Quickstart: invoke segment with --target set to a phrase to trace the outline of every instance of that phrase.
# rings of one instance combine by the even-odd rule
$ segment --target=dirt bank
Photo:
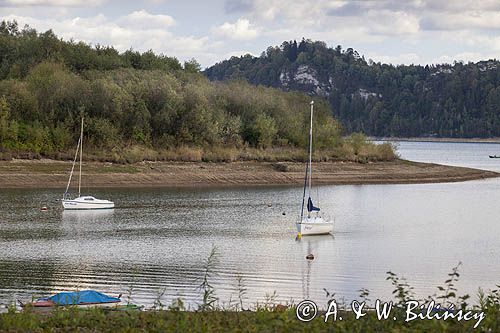
[[[128,165],[122,165],[107,163],[90,162],[83,165],[83,186],[88,187],[165,187],[210,186],[278,185],[303,185],[304,171],[304,163],[237,162],[231,163],[145,162]],[[488,171],[398,160],[391,162],[386,162],[362,164],[349,162],[330,162],[314,163],[313,183],[318,184],[380,184],[453,182],[485,178],[496,177],[500,174]],[[65,188],[71,166],[70,162],[47,160],[14,160],[0,162],[0,188]],[[76,173],[73,182],[75,185],[77,180]]]

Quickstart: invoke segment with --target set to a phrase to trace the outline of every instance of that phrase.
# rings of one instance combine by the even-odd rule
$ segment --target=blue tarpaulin
[[[121,300],[115,297],[111,297],[99,292],[92,290],[82,290],[84,291],[68,292],[63,292],[59,293],[47,298],[47,299],[59,305],[73,305],[93,303],[103,303],[118,302]]]

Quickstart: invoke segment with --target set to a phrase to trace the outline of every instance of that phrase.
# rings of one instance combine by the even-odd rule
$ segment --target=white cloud
[[[372,59],[374,62],[389,63],[397,65],[402,64],[407,64],[405,65],[414,64],[418,64],[422,62],[421,58],[418,54],[414,53],[403,53],[396,56],[384,55],[367,53],[365,56],[366,59]]]
[[[433,64],[452,63],[455,61],[461,61],[465,63],[470,62],[468,61],[474,62],[478,62],[478,61],[491,59],[494,57],[486,57],[482,54],[477,52],[463,52],[458,54],[450,55],[442,55],[438,57],[437,57],[430,62]]]
[[[175,24],[175,20],[171,16],[167,15],[155,14],[151,14],[144,10],[138,10],[140,11],[135,11],[121,18],[118,22],[122,25],[132,26],[138,28],[167,28],[172,26]]]
[[[335,44],[345,39],[349,44],[370,39],[380,40],[380,38],[398,35],[417,35],[420,31],[419,16],[413,12],[407,11],[401,6],[395,6],[399,10],[388,9],[387,1],[358,1],[354,2],[346,1],[310,0],[295,1],[277,0],[254,0],[251,6],[247,6],[243,18],[256,23],[265,28],[259,31],[260,35],[276,35],[284,31],[289,31],[288,38],[298,38],[305,37],[310,38],[314,35],[327,36],[326,40],[336,39]],[[333,14],[345,7],[341,15]],[[351,39],[357,36],[361,39]],[[225,27],[229,28],[227,22]]]
[[[250,51],[242,50],[238,50],[240,51],[234,51],[226,53],[223,56],[224,59],[228,59],[232,57],[240,57],[248,54],[252,56],[255,56],[255,54],[254,54]]]
[[[461,30],[482,29],[486,30],[493,29],[500,29],[500,11],[487,12],[483,11],[465,11],[460,13],[446,14],[447,13],[435,14],[431,14],[423,17],[421,21],[423,29],[432,30]]]
[[[418,33],[420,29],[418,18],[411,14],[400,11],[396,12],[392,11],[383,10],[381,11],[372,11],[367,13],[367,28],[373,33],[381,35],[405,35]]]
[[[20,7],[27,6],[50,6],[73,7],[97,6],[103,4],[106,0],[5,0],[0,2],[0,6]]]
[[[246,15],[253,17],[257,21],[271,21],[279,19],[283,19],[291,21],[296,21],[296,23],[313,22],[320,16],[323,16],[327,6],[330,6],[329,1],[321,0],[306,0],[298,1],[276,0],[254,0]]]
[[[449,0],[428,0],[423,2],[421,8],[427,11],[437,11],[445,13],[458,13],[469,10],[482,11],[496,11],[500,10],[500,2],[496,0],[480,0],[482,1],[472,0],[451,1]]]
[[[373,34],[390,35],[416,34],[423,29],[435,30],[482,29],[500,29],[500,0],[485,0],[481,1],[471,0],[454,1],[444,0],[399,0],[356,1],[330,0],[307,0],[297,1],[275,0],[254,0],[251,6],[243,7],[246,11],[243,16],[251,19],[255,22],[282,22],[289,27],[295,26],[299,28],[312,27],[317,31],[326,28],[348,26],[353,27],[360,26],[364,27]]]
[[[213,33],[218,36],[221,37],[238,40],[250,40],[256,38],[259,34],[258,29],[252,26],[249,20],[240,18],[235,23],[231,23],[227,22],[219,26],[212,29]]]

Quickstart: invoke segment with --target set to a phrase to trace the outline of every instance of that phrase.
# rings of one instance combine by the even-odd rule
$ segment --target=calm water
[[[197,287],[203,274],[204,261],[215,244],[221,255],[212,281],[222,304],[236,297],[237,276],[241,275],[247,291],[246,304],[261,302],[276,291],[278,301],[313,299],[322,304],[326,301],[324,288],[348,300],[356,298],[361,288],[370,288],[372,298],[390,299],[392,287],[385,279],[388,270],[406,277],[419,296],[431,295],[442,284],[451,268],[462,261],[459,292],[475,294],[478,287],[491,288],[500,282],[500,181],[496,179],[448,184],[398,185],[326,186],[318,188],[322,209],[336,218],[334,236],[306,237],[296,242],[294,225],[300,207],[301,189],[292,187],[241,188],[199,190],[135,189],[92,190],[95,196],[113,199],[118,206],[114,211],[80,212],[62,212],[56,199],[62,194],[54,190],[0,190],[0,304],[65,290],[90,288],[114,294],[131,292],[133,302],[151,306],[160,291],[165,290],[162,302],[169,303],[174,297],[183,297],[190,306],[196,306],[202,296]],[[477,167],[500,171],[500,160],[489,159],[487,154],[500,154],[500,145],[487,144],[425,143],[400,142],[398,147],[402,156],[414,160]],[[317,257],[311,262],[304,260],[309,252]],[[44,205],[50,207],[47,213],[38,209]]]
[[[496,143],[470,143],[436,142],[432,143],[416,142],[395,142],[401,156],[406,159],[421,162],[429,162],[447,165],[471,167],[485,170],[500,171],[500,159],[490,159],[488,155],[500,155],[500,144]]]

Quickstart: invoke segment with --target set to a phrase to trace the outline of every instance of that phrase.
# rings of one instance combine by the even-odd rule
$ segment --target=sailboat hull
[[[75,199],[71,200],[62,200],[62,205],[65,210],[85,210],[106,209],[114,209],[114,202],[107,200],[103,200],[97,199],[93,197],[85,196],[87,197],[79,197]]]
[[[309,218],[304,218],[300,223],[296,223],[297,229],[299,235],[317,235],[328,234],[333,231],[333,222],[326,221],[320,217],[313,217]]]

